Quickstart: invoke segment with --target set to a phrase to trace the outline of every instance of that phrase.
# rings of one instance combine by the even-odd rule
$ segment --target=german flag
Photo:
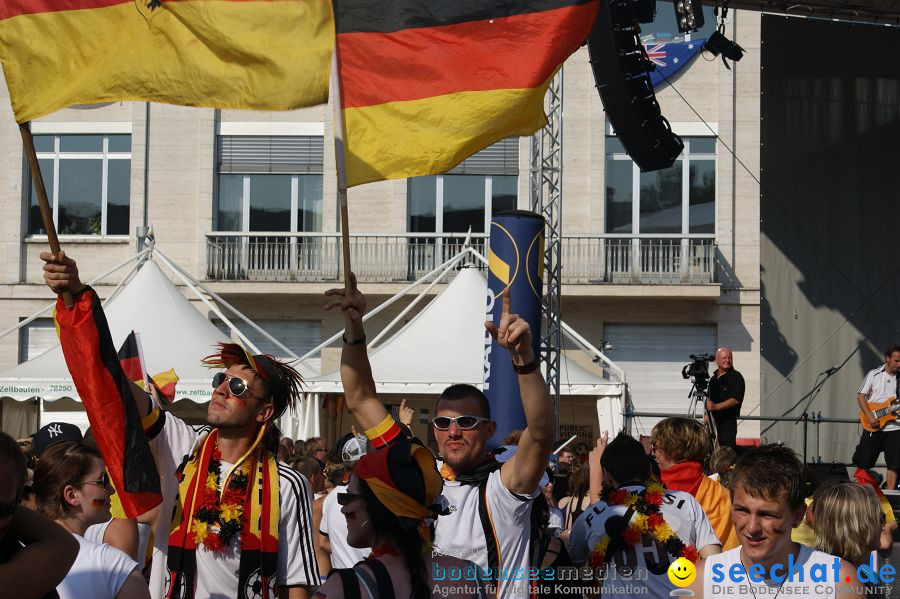
[[[69,310],[60,297],[54,315],[65,360],[87,414],[96,441],[127,517],[135,517],[161,503],[161,491],[158,471],[141,423],[141,416],[131,393],[131,383],[120,362],[100,302],[91,288],[76,296],[75,306]]]
[[[126,100],[141,100],[193,106],[271,110],[286,110],[326,102],[334,37],[332,11],[328,0],[0,0],[0,56],[17,122],[25,122],[71,105]]]
[[[118,357],[124,373],[128,380],[134,382],[143,388],[146,386],[146,370],[144,365],[143,356],[137,334],[132,330],[117,352]]]
[[[340,0],[335,2],[336,44],[341,101],[345,131],[344,147],[347,185],[445,172],[472,154],[507,136],[531,134],[547,122],[542,103],[550,80],[566,58],[584,42],[593,27],[598,9],[597,0],[456,0],[452,2],[423,2],[415,0]]]

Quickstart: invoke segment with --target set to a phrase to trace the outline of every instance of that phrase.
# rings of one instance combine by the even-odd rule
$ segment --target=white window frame
[[[436,235],[459,234],[465,234],[467,231],[444,231],[443,225],[444,197],[444,177],[459,177],[470,176],[484,177],[484,232],[490,231],[490,223],[492,219],[493,205],[493,177],[504,177],[513,175],[458,174],[441,174],[435,176],[435,231],[432,232]],[[407,199],[407,229],[409,232],[411,214],[409,214],[409,206],[410,198]],[[422,230],[420,233],[429,233]]]
[[[52,189],[48,190],[48,200],[51,204],[54,224],[58,229],[59,197],[59,168],[61,159],[88,160],[102,160],[101,187],[101,231],[99,235],[87,234],[77,234],[59,235],[63,237],[89,236],[93,237],[127,238],[129,233],[109,235],[105,232],[107,228],[108,170],[109,160],[132,160],[132,152],[109,152],[109,138],[111,134],[131,136],[131,133],[111,133],[79,132],[78,135],[88,135],[102,137],[102,152],[60,152],[62,133],[49,133],[40,133],[40,135],[53,135],[54,141],[54,150],[50,152],[45,151],[36,153],[38,160],[53,160],[53,184]],[[31,187],[29,184],[29,195]]]
[[[268,174],[262,173],[255,173],[251,174],[241,173],[219,173],[218,176],[242,176],[241,233],[256,233],[249,230],[250,222],[250,179],[254,176],[269,176]],[[322,176],[321,174],[313,173],[302,175],[298,174],[274,173],[270,176],[291,176],[290,193],[290,233],[302,233],[305,231],[297,231],[298,219],[297,214],[299,206],[299,176]],[[324,207],[324,197],[323,199],[323,209]]]
[[[677,159],[682,161],[681,231],[677,236],[683,236],[690,235],[690,224],[689,220],[690,212],[690,187],[689,172],[691,160],[713,161],[718,182],[718,177],[716,152],[691,153],[690,148],[691,140],[697,138],[716,140],[715,136],[698,136],[683,138],[684,144],[684,149]],[[632,162],[632,230],[630,234],[636,236],[641,234],[640,227],[640,169],[626,152],[606,152],[607,160]],[[718,185],[715,185],[714,204],[718,206]],[[717,233],[718,219],[715,218],[713,235]],[[606,200],[604,196],[604,210],[606,206]],[[651,235],[667,236],[665,234],[655,234]],[[705,233],[700,235],[711,235]]]

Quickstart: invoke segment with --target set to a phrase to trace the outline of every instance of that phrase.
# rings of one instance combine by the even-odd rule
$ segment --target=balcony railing
[[[629,235],[564,236],[561,249],[563,284],[709,284],[714,282],[716,248],[713,235],[659,236]],[[232,233],[219,232],[207,234],[207,280],[334,282],[341,281],[341,242],[339,233]],[[458,253],[466,242],[463,234],[363,234],[350,235],[351,264],[360,280],[374,282],[399,282],[416,280]],[[482,235],[472,235],[471,243],[474,249],[485,256],[487,237]]]

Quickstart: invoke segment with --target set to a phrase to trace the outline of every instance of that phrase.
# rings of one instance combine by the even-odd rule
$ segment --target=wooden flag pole
[[[347,202],[347,189],[345,169],[344,138],[345,132],[342,108],[341,90],[338,70],[339,66],[337,43],[335,43],[331,64],[331,80],[330,89],[334,113],[333,125],[334,129],[335,155],[341,229],[343,274],[345,289],[348,293],[351,288],[350,274],[351,270],[348,209]]]
[[[19,128],[32,179],[38,196],[38,201],[44,228],[46,232],[51,252],[58,256],[61,250],[50,206],[47,196],[28,121],[19,124]],[[65,305],[69,308],[74,307],[74,300],[71,293],[67,291],[62,294]]]

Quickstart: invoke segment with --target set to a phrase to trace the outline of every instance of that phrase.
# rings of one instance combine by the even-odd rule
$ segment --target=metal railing
[[[566,284],[712,284],[715,280],[715,243],[712,235],[658,236],[634,235],[585,235],[563,237],[561,250],[562,282]],[[216,232],[207,235],[207,280],[337,282],[341,280],[340,233],[282,233],[270,232],[248,233]],[[415,280],[455,255],[464,247],[466,234],[399,233],[393,234],[361,234],[350,236],[351,263],[359,279],[364,281],[391,282]],[[471,246],[483,255],[486,250],[487,238],[486,234],[472,234]]]

